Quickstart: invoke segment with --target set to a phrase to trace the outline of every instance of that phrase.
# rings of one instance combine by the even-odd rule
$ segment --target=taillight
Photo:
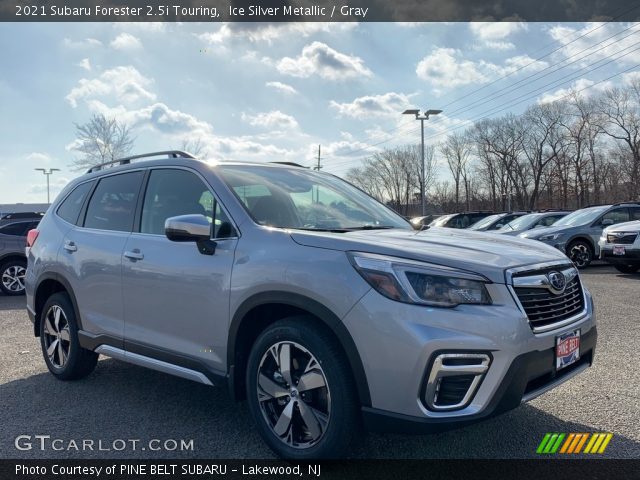
[[[27,247],[32,247],[37,239],[40,232],[36,229],[30,229],[27,235]]]

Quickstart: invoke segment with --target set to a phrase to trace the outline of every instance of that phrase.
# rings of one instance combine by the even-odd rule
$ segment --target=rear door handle
[[[64,247],[64,249],[69,252],[73,252],[77,251],[77,247],[74,242],[71,241],[65,242]]]
[[[134,251],[125,251],[123,255],[131,260],[144,260],[144,255],[137,249],[132,250]]]

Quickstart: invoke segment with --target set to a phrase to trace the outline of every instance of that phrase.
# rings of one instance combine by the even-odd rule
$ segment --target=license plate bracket
[[[616,255],[625,255],[626,251],[624,246],[621,246],[617,245],[613,247],[613,254]]]
[[[560,370],[578,361],[580,357],[580,329],[571,331],[556,337],[555,346],[555,362],[556,370]]]

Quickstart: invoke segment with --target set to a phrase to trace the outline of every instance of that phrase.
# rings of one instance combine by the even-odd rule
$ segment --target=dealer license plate
[[[625,247],[623,246],[614,246],[613,249],[613,254],[616,255],[625,255]]]
[[[568,366],[576,362],[580,357],[580,330],[576,330],[557,337],[556,338],[556,346],[555,350],[556,362],[556,369],[559,370]]]

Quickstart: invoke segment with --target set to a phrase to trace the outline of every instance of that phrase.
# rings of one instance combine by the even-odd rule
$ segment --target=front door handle
[[[77,251],[77,247],[74,242],[70,241],[67,242],[66,241],[63,248],[69,252],[73,252]]]
[[[123,255],[131,260],[137,261],[138,260],[142,260],[144,259],[144,255],[137,249],[135,249],[131,251],[125,251]]]

